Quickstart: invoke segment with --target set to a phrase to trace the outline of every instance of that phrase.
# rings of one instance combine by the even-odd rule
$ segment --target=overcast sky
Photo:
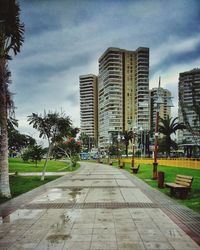
[[[21,132],[34,136],[34,130],[27,124],[27,116],[33,113],[41,113],[45,110],[63,110],[70,116],[75,126],[80,126],[79,97],[79,75],[91,73],[98,74],[98,59],[108,47],[117,47],[129,50],[135,50],[142,45],[150,48],[150,87],[157,87],[159,75],[162,79],[161,86],[170,90],[174,98],[173,114],[177,116],[177,94],[179,73],[185,71],[200,67],[200,0],[194,0],[89,0],[19,0],[21,11],[21,19],[25,25],[25,41],[20,54],[15,57],[10,63],[10,68],[12,75],[12,83],[11,90],[15,93],[14,100],[16,108],[16,117],[19,121],[19,128]]]

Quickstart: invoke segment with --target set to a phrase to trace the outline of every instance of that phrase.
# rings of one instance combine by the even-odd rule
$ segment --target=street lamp
[[[154,150],[154,154],[153,171],[153,175],[152,179],[156,180],[158,176],[157,169],[158,161],[157,163],[158,147],[158,133],[159,117],[159,113],[161,104],[164,104],[164,102],[163,98],[161,94],[160,87],[161,78],[159,76],[159,83],[157,91],[157,99],[155,103],[156,105],[156,116],[155,133]],[[173,104],[171,100],[171,97],[167,97],[167,106],[169,107],[173,107]]]
[[[133,169],[135,164],[134,161],[134,156],[135,142],[135,134],[136,136],[134,129],[133,130],[133,138],[132,151],[132,169]]]
[[[119,148],[119,144],[121,137],[120,138],[120,134],[118,131],[117,142],[117,148],[118,162],[118,166],[120,166],[120,159]]]
[[[141,141],[140,142],[142,143],[140,143],[141,157],[142,159],[143,151],[143,129],[141,126],[139,129]]]

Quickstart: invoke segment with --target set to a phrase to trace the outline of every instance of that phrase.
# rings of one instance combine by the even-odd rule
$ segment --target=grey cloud
[[[10,66],[13,81],[12,89],[16,94],[14,98],[17,108],[16,113],[18,117],[23,119],[32,112],[41,112],[45,109],[49,110],[64,108],[72,117],[78,126],[79,122],[79,88],[78,84],[79,75],[83,74],[92,73],[97,74],[98,62],[98,58],[108,47],[113,46],[134,50],[140,46],[145,46],[150,47],[151,54],[155,53],[157,58],[161,58],[151,67],[151,75],[155,75],[165,70],[169,70],[173,65],[185,62],[190,62],[198,57],[199,51],[199,46],[189,52],[180,51],[176,53],[170,53],[171,47],[179,41],[184,41],[189,37],[193,37],[200,31],[199,20],[199,2],[194,0],[158,1],[146,0],[138,1],[104,0],[100,1],[84,0],[36,0],[32,1],[20,0],[22,12],[22,18],[25,24],[26,29],[25,36],[25,42],[21,53],[11,62]],[[165,44],[169,38],[177,36],[169,45]],[[161,56],[165,48],[169,56]],[[172,74],[178,74],[174,70]]]

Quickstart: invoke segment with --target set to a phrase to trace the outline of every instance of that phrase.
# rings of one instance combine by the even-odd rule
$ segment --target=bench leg
[[[171,187],[170,190],[170,196],[175,196],[175,192],[174,188]]]
[[[188,195],[188,189],[184,189],[180,190],[180,199],[187,199]]]

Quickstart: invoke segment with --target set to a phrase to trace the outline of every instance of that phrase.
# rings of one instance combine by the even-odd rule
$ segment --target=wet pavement
[[[200,245],[200,216],[189,209],[179,205],[169,198],[157,191],[153,189],[135,177],[124,171],[107,165],[91,163],[83,163],[81,168],[77,171],[69,174],[18,197],[0,206],[0,249],[34,249],[99,250],[130,250],[145,249],[154,250],[158,249],[163,250],[195,250],[200,249],[198,242]]]
[[[17,172],[17,175],[24,176],[42,176],[42,172]],[[61,176],[71,173],[69,172],[46,172],[45,175],[48,176]],[[9,175],[16,175],[16,173],[12,172],[14,173],[9,173]]]

